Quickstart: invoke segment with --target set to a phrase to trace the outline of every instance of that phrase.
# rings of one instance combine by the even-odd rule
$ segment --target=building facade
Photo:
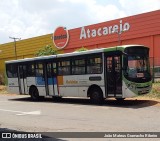
[[[53,48],[59,50],[60,53],[72,52],[79,48],[84,47],[90,49],[102,48],[128,44],[139,44],[147,46],[150,48],[150,52],[151,64],[156,67],[160,67],[160,10],[155,11],[132,16],[114,20],[96,24],[85,26],[79,28],[71,29],[67,31],[68,36],[62,36],[64,35],[57,36],[54,34],[49,34],[41,36],[28,39],[22,40],[16,42],[16,53],[18,59],[34,57],[36,52],[42,48],[47,45],[52,45]],[[0,73],[3,74],[5,68],[4,61],[11,60],[15,60],[15,53],[14,42],[9,42],[11,43],[1,44],[0,47],[1,52],[0,57]],[[53,39],[57,41],[65,39],[67,37],[67,42],[63,48],[56,48],[55,44],[53,44]]]

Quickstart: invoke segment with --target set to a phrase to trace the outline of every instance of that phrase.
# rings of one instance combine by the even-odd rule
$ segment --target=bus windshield
[[[136,53],[132,54],[132,53],[125,56],[125,61],[124,66],[125,64],[124,74],[126,78],[134,82],[146,82],[151,80],[149,65],[149,60],[148,55],[144,53],[145,54],[138,54],[140,53],[134,54]]]

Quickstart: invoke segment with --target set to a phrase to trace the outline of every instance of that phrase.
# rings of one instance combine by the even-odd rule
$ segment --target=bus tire
[[[38,89],[36,87],[32,87],[30,91],[31,99],[34,101],[38,101],[40,99]]]
[[[98,104],[99,105],[103,104],[104,101],[102,91],[98,89],[94,89],[91,91],[90,98],[91,102],[94,104]]]

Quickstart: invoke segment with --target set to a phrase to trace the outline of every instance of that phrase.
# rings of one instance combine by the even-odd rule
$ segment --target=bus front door
[[[52,62],[46,64],[46,88],[48,92],[48,95],[54,96],[58,96],[57,80],[56,72],[57,68],[56,70],[56,63],[50,63]]]
[[[18,65],[18,72],[19,70],[18,76],[19,82],[18,80],[19,84],[19,88],[20,94],[27,94],[27,86],[26,73],[26,65],[20,65],[22,64]]]
[[[107,96],[110,97],[110,96],[113,97],[113,96],[116,97],[122,97],[122,76],[121,65],[122,67],[121,62],[121,55],[110,55],[106,57],[106,88]]]

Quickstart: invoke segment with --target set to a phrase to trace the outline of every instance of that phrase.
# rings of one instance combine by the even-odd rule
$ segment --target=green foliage
[[[156,99],[160,99],[160,82],[155,82],[157,83],[153,83],[151,92],[149,94],[141,96],[139,97],[147,97],[153,99],[151,98]]]
[[[160,83],[158,81],[157,83],[153,83],[152,90],[152,91],[147,95],[152,98],[156,98],[160,99]]]
[[[51,45],[47,45],[42,49],[41,49],[35,53],[35,56],[42,56],[53,55],[57,54],[57,50],[53,49]]]
[[[6,84],[6,79],[4,78],[6,78],[4,74],[0,74],[0,85],[2,85]]]
[[[79,48],[81,49],[74,50],[77,52],[87,51],[88,49],[84,47]]]

